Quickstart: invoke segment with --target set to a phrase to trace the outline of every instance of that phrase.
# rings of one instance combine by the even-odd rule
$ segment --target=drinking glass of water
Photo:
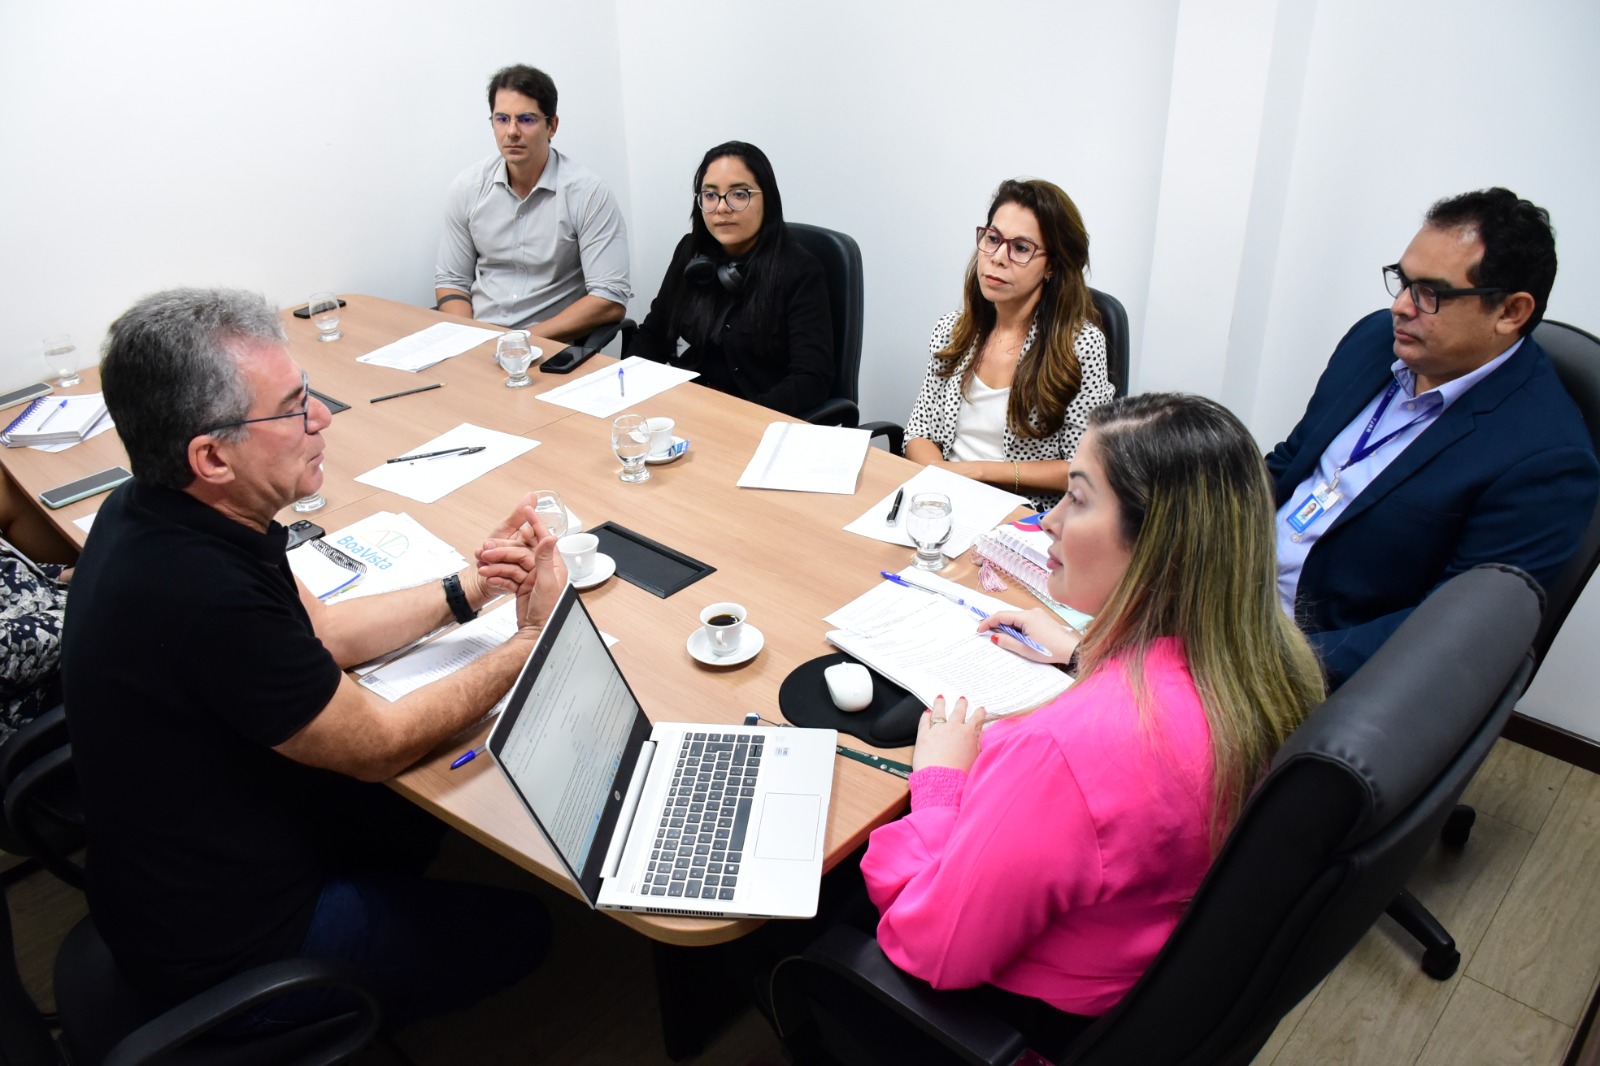
[[[618,479],[628,483],[638,483],[649,479],[651,475],[645,464],[645,460],[650,448],[650,433],[647,420],[638,414],[626,414],[617,418],[612,425],[612,448],[624,468]]]
[[[568,526],[567,511],[559,493],[554,490],[539,489],[534,491],[534,509],[537,516],[549,531],[557,538],[565,536]]]
[[[307,513],[315,511],[325,506],[326,501],[319,491],[308,496],[295,500],[292,506],[293,510],[300,513]]]
[[[45,338],[43,343],[45,360],[52,374],[56,376],[56,386],[61,387],[70,387],[80,383],[78,350],[70,334],[61,334]]]
[[[516,330],[507,332],[501,335],[497,342],[496,359],[499,364],[509,375],[503,384],[507,387],[515,388],[526,387],[532,383],[527,371],[533,360],[533,352],[527,331]]]
[[[319,340],[326,342],[337,341],[343,337],[340,328],[340,306],[337,296],[331,292],[316,292],[308,300],[308,310],[311,320],[319,331]]]
[[[953,507],[948,496],[938,493],[918,493],[912,496],[907,521],[907,532],[917,547],[915,562],[919,569],[934,571],[942,570],[947,564],[942,548],[949,538],[953,528]]]

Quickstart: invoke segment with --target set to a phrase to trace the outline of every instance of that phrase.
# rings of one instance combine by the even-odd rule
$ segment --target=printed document
[[[904,497],[899,510],[897,526],[887,526],[886,519],[895,497],[895,492],[890,492],[858,518],[844,527],[846,531],[889,543],[915,547],[909,535],[907,520],[913,495],[920,492],[937,492],[948,496],[952,503],[953,530],[942,551],[945,556],[953,559],[967,551],[978,535],[995,527],[1017,507],[1030,504],[1027,498],[938,467],[925,467],[903,484]]]
[[[964,695],[972,706],[984,706],[991,718],[1039,707],[1067,690],[1073,679],[1055,666],[1033,662],[993,645],[988,635],[976,633],[978,619],[969,609],[942,596],[906,588],[885,580],[824,620],[836,628],[825,635],[830,642],[929,704],[941,693],[951,700]],[[913,583],[959,596],[988,613],[1014,609],[1010,605],[934,575],[908,568],[900,576]]]
[[[399,463],[384,463],[356,477],[356,481],[399,494],[423,503],[434,503],[449,493],[538,446],[539,441],[464,423],[431,440],[419,443],[407,450],[406,455],[419,455],[465,447],[483,447],[483,451],[472,454],[456,454]]]
[[[329,598],[331,603],[427,584],[458,572],[467,565],[467,560],[449,544],[433,534],[408,514],[382,511],[325,536],[327,544],[368,565],[363,581]],[[292,570],[300,549],[288,552]]]
[[[357,362],[414,372],[423,370],[499,337],[503,331],[464,324],[441,322],[358,357]],[[534,348],[535,360],[540,357],[540,349]]]
[[[737,482],[738,487],[847,494],[853,494],[870,442],[869,430],[784,422],[769,424],[755,453]]]
[[[630,357],[617,364],[594,372],[538,395],[538,399],[597,417],[610,418],[678,385],[699,376],[697,372],[674,367],[637,357]]]

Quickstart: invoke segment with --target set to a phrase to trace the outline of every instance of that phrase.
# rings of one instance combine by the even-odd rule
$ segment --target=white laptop
[[[837,738],[836,730],[662,723],[652,727],[571,584],[566,586],[488,739],[487,749],[592,907],[708,917],[810,917],[816,915]]]

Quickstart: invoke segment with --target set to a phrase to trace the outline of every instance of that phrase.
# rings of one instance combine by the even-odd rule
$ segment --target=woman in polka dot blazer
[[[966,270],[962,310],[944,315],[933,328],[927,372],[906,428],[905,456],[922,464],[947,466],[958,473],[1027,495],[1043,511],[1060,501],[1070,461],[1086,426],[1089,412],[1114,397],[1106,366],[1107,345],[1083,274],[1088,266],[1088,236],[1076,206],[1060,188],[1042,179],[1001,183],[977,236],[977,251]]]

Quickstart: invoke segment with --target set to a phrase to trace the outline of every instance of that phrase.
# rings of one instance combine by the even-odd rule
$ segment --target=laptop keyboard
[[[661,821],[652,847],[643,892],[653,896],[732,900],[738,880],[757,776],[761,764],[765,737],[758,734],[698,732],[685,735]]]

